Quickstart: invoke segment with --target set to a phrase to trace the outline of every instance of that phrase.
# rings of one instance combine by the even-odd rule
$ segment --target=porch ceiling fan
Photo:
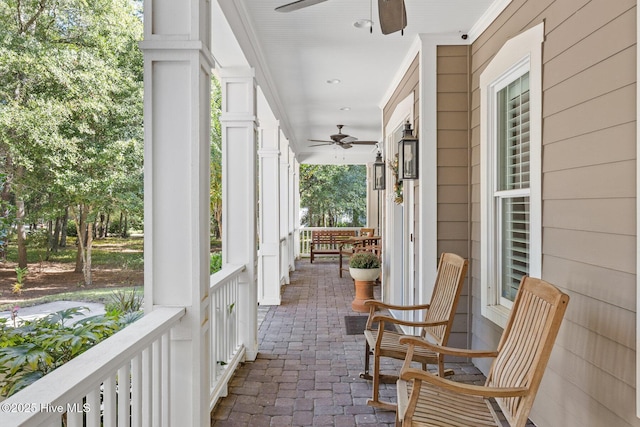
[[[318,142],[322,144],[317,144],[311,145],[311,147],[327,145],[337,145],[345,149],[352,148],[352,145],[375,145],[379,142],[375,141],[360,141],[356,138],[352,136],[342,133],[342,129],[344,125],[337,125],[338,129],[338,133],[330,135],[330,140],[323,140],[309,139],[310,142]]]
[[[404,0],[378,0],[379,19],[382,33],[386,35],[398,31],[402,31],[407,25],[406,9]],[[275,8],[275,11],[282,12],[290,12],[321,3],[327,0],[297,0]]]

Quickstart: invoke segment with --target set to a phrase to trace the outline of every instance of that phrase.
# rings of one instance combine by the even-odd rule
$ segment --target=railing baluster
[[[82,400],[75,400],[77,401],[70,402],[66,409],[67,411],[66,413],[67,421],[66,425],[69,427],[83,427]]]
[[[117,420],[116,415],[116,382],[115,375],[110,375],[103,383],[103,423],[105,427],[116,427]]]
[[[162,358],[161,348],[159,340],[155,340],[152,345],[152,361],[151,370],[152,382],[151,397],[152,425],[155,427],[161,426],[162,420],[161,404],[162,404],[161,398],[162,370],[161,372]]]
[[[117,377],[117,386],[118,394],[117,392],[118,423],[118,427],[130,427],[130,406],[131,400],[130,396],[131,388],[130,376],[131,372],[129,362],[118,370]]]
[[[131,365],[131,427],[142,427],[142,358],[140,353],[132,358]]]
[[[101,394],[100,389],[100,385],[96,385],[86,396],[86,423],[87,427],[101,427],[101,407],[100,398]]]
[[[161,357],[161,372],[162,390],[165,390],[161,395],[162,423],[163,426],[169,426],[170,424],[170,388],[170,366],[171,362],[170,357],[170,335],[167,333],[160,338],[161,352],[162,356]]]
[[[142,389],[141,387],[142,395],[142,427],[151,427],[152,413],[152,391],[153,387],[152,366],[152,347],[147,347],[142,354]]]
[[[210,338],[209,340],[210,344],[210,386],[216,383],[217,377],[217,360],[216,358],[219,344],[218,340]],[[218,325],[217,314],[217,308],[215,300],[215,294],[211,296],[212,300],[211,300],[209,308],[210,316],[210,323],[209,328],[211,337],[217,336],[217,329]]]

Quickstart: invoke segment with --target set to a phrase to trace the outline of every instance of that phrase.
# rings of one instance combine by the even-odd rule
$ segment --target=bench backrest
[[[322,245],[333,246],[338,244],[342,242],[345,238],[354,237],[356,236],[356,230],[313,230],[312,233],[312,245]]]

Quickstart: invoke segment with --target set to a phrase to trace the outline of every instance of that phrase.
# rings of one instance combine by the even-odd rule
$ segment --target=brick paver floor
[[[364,367],[364,338],[362,334],[346,335],[344,316],[357,315],[351,308],[354,293],[352,279],[339,278],[337,260],[320,259],[311,264],[306,260],[299,261],[291,277],[291,283],[284,287],[281,305],[260,309],[263,318],[259,331],[259,353],[255,361],[243,363],[230,383],[228,396],[220,400],[212,412],[211,425],[216,427],[317,426],[351,427],[356,426],[394,426],[395,413],[370,407],[366,403],[372,392],[372,382],[358,378]],[[450,364],[456,374],[453,379],[482,384],[485,378],[472,364]],[[383,400],[395,401],[395,384],[382,384],[380,393]],[[398,371],[401,363],[383,357],[383,371]]]

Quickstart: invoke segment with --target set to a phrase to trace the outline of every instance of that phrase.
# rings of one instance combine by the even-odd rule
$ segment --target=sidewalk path
[[[78,320],[87,317],[104,314],[105,313],[104,304],[76,301],[58,301],[27,307],[19,308],[17,314],[18,322],[23,321],[32,320],[43,317],[55,312],[75,307],[86,307],[88,310],[84,312],[86,316],[75,316]],[[11,311],[0,312],[0,318],[4,318],[11,319]]]

